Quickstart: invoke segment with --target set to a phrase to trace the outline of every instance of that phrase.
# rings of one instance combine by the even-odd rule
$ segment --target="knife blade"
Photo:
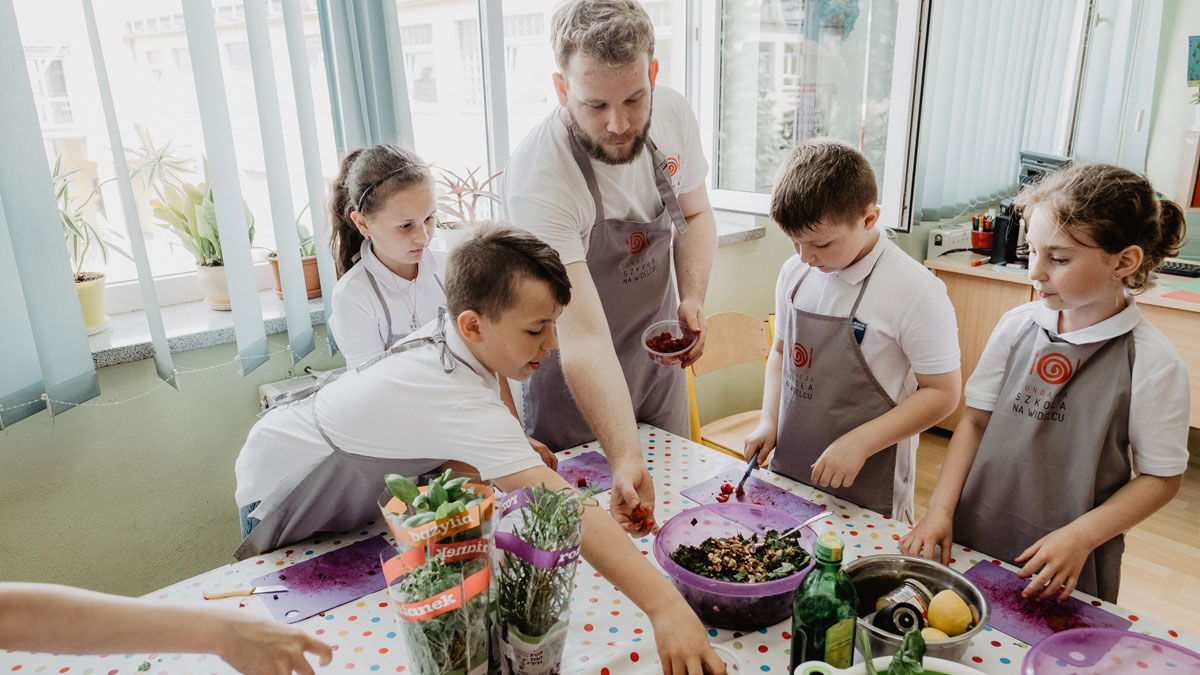
[[[212,589],[204,591],[203,595],[206,600],[240,596],[247,596],[255,594],[288,592],[289,588],[279,585],[277,586],[256,586],[228,589]]]

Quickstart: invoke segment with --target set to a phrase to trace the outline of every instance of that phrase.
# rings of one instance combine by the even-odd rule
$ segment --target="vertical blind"
[[[955,217],[1016,190],[1020,150],[1059,154],[1066,152],[1070,115],[1073,110],[1078,56],[1071,48],[1078,45],[1084,3],[1031,0],[988,1],[982,0],[959,0],[933,4],[924,89],[922,99],[914,211],[922,222]]]
[[[55,415],[99,394],[99,386],[60,226],[59,212],[44,151],[33,92],[27,70],[12,0],[1,0],[0,5],[0,80],[6,84],[0,101],[0,205],[0,308],[6,311],[4,328],[0,332],[0,421],[2,427],[45,409]],[[42,406],[28,403],[41,399]]]

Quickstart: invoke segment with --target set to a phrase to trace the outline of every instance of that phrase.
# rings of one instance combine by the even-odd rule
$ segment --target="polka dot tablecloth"
[[[577,569],[569,632],[562,662],[563,674],[661,673],[649,619],[584,560]],[[334,659],[324,672],[391,674],[408,672],[394,613],[384,590],[306,620],[297,625],[334,646]],[[118,654],[84,657],[9,652],[0,652],[0,675],[211,675],[234,672],[215,656],[187,654]],[[654,478],[657,498],[656,517],[660,523],[695,504],[680,495],[681,490],[745,463],[645,424],[639,429],[648,469]],[[202,590],[245,586],[255,577],[385,531],[381,523],[370,523],[361,530],[313,539],[275,552],[219,568],[145,596],[166,602],[202,604]],[[847,559],[880,553],[897,553],[899,539],[911,528],[765,470],[756,474],[762,479],[834,511],[834,516],[815,525],[818,531],[834,530],[845,540]],[[742,673],[786,673],[790,650],[789,622],[746,634],[710,628],[710,641],[727,646],[742,660]],[[1016,674],[1029,646],[988,627],[970,645],[962,662],[986,673]],[[1194,651],[1200,651],[1200,640],[1156,621],[1079,593],[1075,594],[1133,622],[1133,630],[1169,640]],[[244,597],[208,602],[269,618],[269,614],[258,598]],[[984,558],[955,545],[952,567],[962,572]],[[638,548],[655,567],[651,536],[634,540]],[[594,443],[560,453],[561,459],[600,449]]]

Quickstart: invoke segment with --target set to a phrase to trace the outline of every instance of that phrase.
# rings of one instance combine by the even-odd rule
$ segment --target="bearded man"
[[[637,423],[644,422],[687,437],[689,428],[684,371],[704,351],[704,301],[716,245],[716,227],[704,184],[708,166],[701,149],[697,120],[687,101],[679,93],[654,83],[658,72],[652,23],[644,9],[635,0],[569,0],[555,10],[551,37],[558,70],[552,77],[560,106],[539,123],[515,150],[501,179],[501,193],[509,221],[529,230],[558,251],[572,284],[572,299],[558,323],[560,349],[531,378],[525,387],[524,418],[527,432],[556,451],[595,439],[600,442],[614,472],[610,511],[628,532],[639,535],[656,528],[653,516],[654,488],[643,458]],[[693,349],[664,366],[647,358],[640,336],[651,323],[676,318],[700,335]]]

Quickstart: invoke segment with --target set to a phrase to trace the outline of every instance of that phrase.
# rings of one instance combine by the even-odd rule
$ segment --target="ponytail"
[[[1164,199],[1161,202],[1161,216],[1160,220],[1161,238],[1155,253],[1162,258],[1174,256],[1178,254],[1186,238],[1186,221],[1183,209],[1176,203],[1170,200]]]
[[[331,229],[330,247],[332,256],[336,264],[339,277],[353,265],[353,258],[359,251],[364,238],[351,219],[350,214],[354,209],[347,185],[347,177],[355,161],[365,150],[357,149],[347,154],[341,162],[338,175],[332,184],[329,205]]]
[[[344,157],[339,168],[339,173],[332,184],[329,204],[331,228],[330,248],[339,274],[343,274],[353,266],[364,239],[351,217],[353,211],[359,211],[366,217],[383,205],[392,194],[399,190],[432,181],[432,175],[428,167],[414,152],[393,144],[381,144],[352,151]]]

